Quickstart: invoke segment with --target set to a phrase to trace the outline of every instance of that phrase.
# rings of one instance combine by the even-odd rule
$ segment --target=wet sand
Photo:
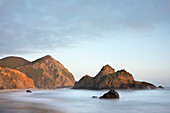
[[[16,101],[10,98],[7,97],[9,96],[5,95],[9,93],[10,91],[11,93],[14,92],[22,91],[21,92],[25,91],[24,89],[20,90],[15,89],[17,90],[1,90],[0,93],[1,93],[0,98],[0,113],[64,113],[60,111],[55,109],[56,110],[52,109],[54,107],[48,106],[47,105],[42,103],[43,104],[37,103],[28,102],[20,101]]]
[[[45,105],[38,104],[36,103],[37,104],[33,103],[23,102],[17,101],[19,102],[15,101],[10,101],[4,100],[6,101],[0,101],[0,113],[62,113],[60,112],[55,110],[51,110],[49,109],[43,108],[43,106],[45,107]]]

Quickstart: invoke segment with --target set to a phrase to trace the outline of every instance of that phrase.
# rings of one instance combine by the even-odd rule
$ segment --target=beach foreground
[[[91,98],[92,96],[96,96],[98,97],[102,95],[108,91],[109,90],[77,90],[66,88],[60,88],[62,89],[50,90],[33,90],[33,93],[26,93],[25,90],[7,91],[1,91],[0,94],[0,113],[105,113],[109,112],[124,113],[144,113],[142,112],[151,113],[169,113],[170,111],[170,88],[161,89],[149,90],[115,90],[118,91],[120,95],[120,99],[105,99]]]

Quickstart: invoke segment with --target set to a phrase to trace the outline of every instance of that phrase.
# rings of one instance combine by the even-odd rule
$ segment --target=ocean
[[[109,91],[107,90],[82,90],[78,89],[60,88],[62,89],[48,90],[35,90],[34,89],[32,93],[26,93],[25,90],[13,91],[0,91],[0,113],[170,113],[170,88],[161,89],[147,90],[116,90],[119,94],[120,95],[120,99],[105,99],[91,98],[92,96],[96,96],[100,97],[101,96],[105,93]]]

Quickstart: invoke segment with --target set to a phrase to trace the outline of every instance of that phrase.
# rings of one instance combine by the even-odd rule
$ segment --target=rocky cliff
[[[125,70],[120,70],[116,72],[115,71],[111,66],[107,65],[105,66],[104,66],[98,74],[94,77],[87,76],[87,75],[83,77],[77,82],[74,84],[73,89],[112,89],[110,88],[119,89],[153,89],[158,88],[154,85],[146,82],[143,82],[135,81],[133,77],[130,73]]]
[[[24,73],[29,77],[33,79],[34,83],[37,88],[50,88],[67,87],[72,87],[74,85],[75,81],[74,77],[73,76],[61,63],[57,61],[53,58],[51,56],[47,55],[47,56],[41,58],[27,64],[23,66],[17,67],[18,70]]]
[[[14,69],[6,68],[0,66],[0,89],[16,89],[35,88],[34,84],[32,79],[27,77],[25,74],[19,71]]]

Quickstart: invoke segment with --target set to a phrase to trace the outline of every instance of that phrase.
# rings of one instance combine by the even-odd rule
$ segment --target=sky
[[[46,55],[50,55],[64,65],[74,76],[77,81],[86,74],[94,77],[104,65],[108,64],[117,70],[121,69],[125,69],[129,72],[132,73],[135,79],[141,81],[147,81],[159,85],[170,86],[170,10],[170,0],[0,0],[0,58],[8,56],[19,56],[31,61],[37,59]]]

